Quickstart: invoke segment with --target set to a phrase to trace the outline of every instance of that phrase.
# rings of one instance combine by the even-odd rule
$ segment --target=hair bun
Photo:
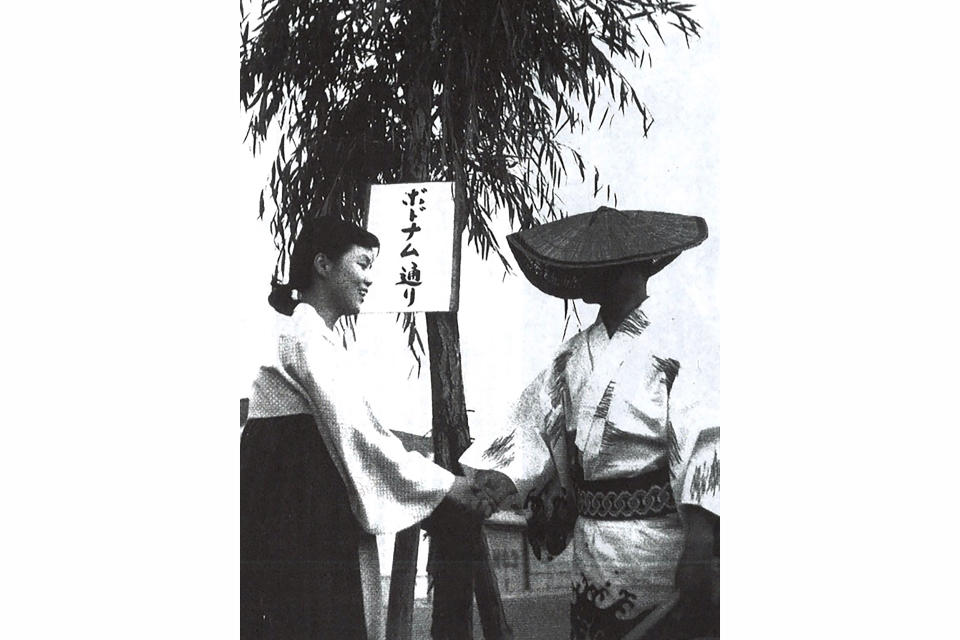
[[[279,313],[290,316],[296,306],[297,302],[293,296],[293,287],[289,284],[281,284],[275,276],[271,281],[271,292],[268,297],[269,304]]]

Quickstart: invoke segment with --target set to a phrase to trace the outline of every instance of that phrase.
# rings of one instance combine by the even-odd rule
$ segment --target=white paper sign
[[[361,308],[362,312],[412,312],[449,311],[451,307],[451,285],[453,261],[454,213],[454,182],[433,182],[380,185],[371,185],[366,227],[380,239],[380,250],[371,272],[372,285]]]

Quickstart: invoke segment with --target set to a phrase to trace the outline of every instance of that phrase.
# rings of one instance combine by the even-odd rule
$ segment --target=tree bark
[[[457,315],[453,312],[426,313],[433,414],[432,426],[435,462],[457,474],[463,475],[457,459],[470,444],[462,376]],[[473,623],[473,579],[477,560],[472,551],[476,541],[449,539],[449,535],[439,532],[431,538],[431,561],[435,569],[433,577],[433,623],[431,629],[433,640],[471,640]]]
[[[435,459],[437,463],[461,476],[462,470],[457,459],[470,446],[470,441],[462,377],[461,361],[459,347],[459,327],[456,313],[439,312],[426,314],[433,411],[432,421]]]
[[[432,560],[443,570],[435,572],[432,635],[435,640],[459,640],[472,638],[473,614],[472,604],[475,591],[484,637],[488,640],[510,640],[513,636],[505,617],[495,576],[490,561],[488,547],[480,527],[471,532],[472,540],[444,539],[442,534],[433,538]],[[458,320],[455,312],[426,314],[433,406],[433,430],[435,461],[456,474],[463,474],[458,458],[470,445],[470,440],[462,377]]]
[[[412,639],[412,624],[420,526],[415,525],[396,534],[394,555],[391,575],[386,632],[388,639],[408,640]],[[431,100],[430,84],[425,79],[425,73],[417,74],[417,80],[404,88],[410,97],[410,108],[406,116],[407,124],[407,134],[403,150],[401,173],[402,180],[412,182],[422,182],[430,179],[430,138],[429,119]],[[419,53],[412,51],[408,54],[416,61]],[[420,55],[418,63],[423,64],[426,60]],[[434,599],[436,608],[436,585],[434,585]]]
[[[452,301],[449,311],[425,314],[428,344],[432,400],[432,430],[436,463],[459,475],[463,473],[457,460],[470,444],[462,374],[457,310],[459,301],[459,275],[462,241],[467,215],[462,167],[456,166],[455,212],[453,248]],[[433,620],[431,632],[434,640],[472,640],[474,579],[479,576],[478,602],[484,610],[481,615],[486,638],[510,638],[501,632],[493,632],[494,623],[508,631],[482,532],[478,527],[470,540],[458,539],[440,529],[431,536],[430,563],[432,568]],[[435,42],[431,42],[429,51],[409,52],[415,64],[423,70],[404,90],[409,97],[402,175],[404,180],[419,182],[430,181],[433,89],[428,70],[435,56]],[[425,0],[420,7],[422,19],[430,21],[437,10],[436,1]]]

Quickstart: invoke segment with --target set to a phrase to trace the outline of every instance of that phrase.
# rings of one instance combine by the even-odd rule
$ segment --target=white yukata
[[[301,634],[322,637],[360,637],[364,631],[346,626],[346,608],[337,619],[337,608],[356,606],[362,582],[363,615],[367,638],[382,637],[380,581],[375,534],[393,533],[418,523],[431,514],[453,485],[453,474],[403,446],[399,439],[379,422],[363,396],[366,385],[338,337],[329,328],[311,305],[300,303],[290,317],[278,314],[276,352],[260,369],[253,386],[241,454],[242,566],[250,566],[250,630],[246,637],[281,637]],[[275,574],[297,563],[314,566],[314,575],[288,578],[278,588]],[[283,610],[284,605],[299,598],[310,613]],[[345,571],[336,584],[316,585],[335,571]],[[297,539],[294,550],[284,547],[276,537]],[[255,591],[270,592],[268,605]],[[300,620],[311,615],[317,619],[308,626]],[[293,467],[283,472],[274,469],[289,463]],[[278,510],[275,503],[284,500],[289,504]],[[289,488],[302,481],[310,486]],[[341,545],[344,536],[354,542]],[[285,427],[290,435],[278,435]],[[310,604],[319,598],[327,602]]]
[[[649,298],[623,321],[611,338],[601,320],[565,342],[550,366],[524,390],[504,431],[474,443],[459,461],[467,468],[500,470],[516,484],[521,502],[551,502],[564,486],[568,495],[577,494],[580,509],[568,507],[567,532],[556,522],[535,531],[531,523],[527,532],[536,553],[545,542],[536,538],[554,536],[553,556],[565,546],[564,533],[573,533],[573,600],[571,610],[572,638],[619,637],[652,608],[674,594],[674,572],[684,544],[683,528],[673,496],[681,496],[686,461],[700,429],[719,426],[717,422],[691,403],[706,393],[696,385],[696,362],[682,358],[686,349],[672,319]],[[623,481],[639,477],[663,477],[644,499],[624,491]],[[717,460],[715,495],[719,499],[719,464]],[[610,514],[626,519],[603,519]]]

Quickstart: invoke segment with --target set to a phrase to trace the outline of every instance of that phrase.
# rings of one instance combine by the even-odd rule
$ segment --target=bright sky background
[[[666,33],[667,45],[653,44],[653,65],[631,75],[638,93],[653,113],[655,123],[644,140],[640,115],[617,116],[600,131],[591,130],[569,141],[600,169],[601,177],[618,192],[618,207],[666,211],[703,216],[711,233],[706,243],[684,254],[649,283],[649,295],[666,298],[679,315],[691,321],[691,338],[699,344],[700,361],[696,365],[717,384],[719,310],[716,289],[721,224],[718,208],[719,158],[717,126],[719,23],[710,3],[696,6],[704,37],[686,47],[681,36]],[[464,382],[472,435],[491,429],[526,384],[546,365],[564,337],[563,301],[541,294],[517,272],[505,278],[499,259],[483,262],[470,247],[463,252],[459,319]],[[364,366],[370,382],[369,400],[386,425],[397,429],[425,435],[430,429],[429,373],[425,367],[419,379],[410,375],[414,362],[406,349],[404,336],[394,314],[360,314],[356,343],[350,347]],[[237,151],[243,154],[242,202],[246,208],[237,215],[242,253],[248,257],[241,277],[250,284],[239,304],[242,368],[235,373],[238,397],[246,396],[272,328],[273,313],[265,301],[276,255],[267,221],[257,221],[259,189],[267,182],[272,151],[253,159],[246,143]],[[561,190],[569,213],[581,213],[614,202],[593,196],[590,174],[585,184],[574,179]],[[580,318],[585,327],[596,318],[596,306],[579,304]],[[504,218],[498,231],[501,240],[509,231]],[[245,130],[245,119],[241,113],[238,140]],[[417,320],[426,343],[425,321]]]

